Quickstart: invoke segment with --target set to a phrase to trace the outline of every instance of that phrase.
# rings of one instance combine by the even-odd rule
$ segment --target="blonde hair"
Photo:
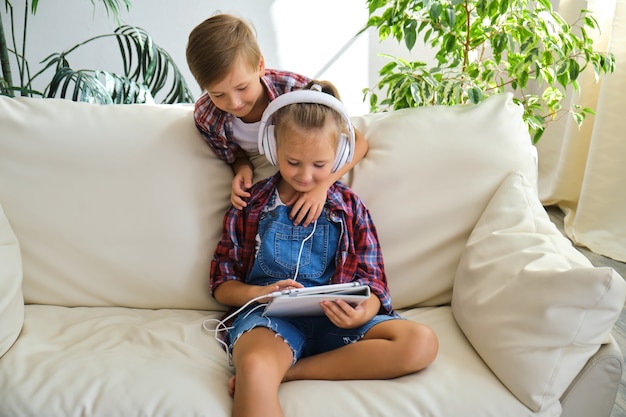
[[[317,130],[322,129],[325,125],[328,117],[332,118],[337,128],[332,145],[335,150],[338,144],[340,135],[348,132],[343,117],[338,111],[323,104],[311,103],[295,103],[286,106],[278,110],[273,116],[276,141],[277,148],[283,142],[282,138],[286,137],[285,131],[289,129],[298,128],[306,130]],[[320,94],[326,93],[331,95],[340,100],[339,94],[335,86],[328,81],[321,81],[313,80],[302,89],[307,90],[321,88]]]
[[[253,26],[237,16],[226,14],[216,14],[199,24],[190,32],[186,50],[186,57],[189,68],[201,89],[205,89],[213,83],[218,82],[226,77],[239,57],[242,57],[245,63],[256,69],[262,57]]]

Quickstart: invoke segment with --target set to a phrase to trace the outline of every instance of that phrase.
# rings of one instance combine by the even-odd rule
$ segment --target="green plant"
[[[80,43],[62,52],[51,54],[41,62],[42,68],[33,75],[26,56],[27,36],[29,9],[32,14],[36,13],[38,0],[24,2],[25,6],[21,46],[19,50],[13,8],[9,0],[5,0],[5,9],[11,25],[11,39],[14,47],[10,49],[4,37],[4,29],[0,21],[0,57],[2,64],[2,71],[0,81],[0,94],[12,96],[16,94],[31,97],[56,97],[107,104],[112,103],[141,103],[151,101],[169,85],[170,86],[161,102],[165,103],[186,102],[194,102],[189,88],[178,68],[167,51],[156,45],[148,33],[140,28],[128,26],[119,26],[114,33],[97,36]],[[106,39],[114,40],[119,48],[123,71],[121,75],[111,71],[88,69],[73,69],[69,61],[69,55],[78,49]],[[101,0],[106,10],[117,18],[121,7],[130,8],[130,0]],[[35,79],[52,74],[43,91],[39,91],[33,87]],[[18,70],[15,82],[8,55],[13,54],[15,64]]]
[[[419,61],[414,62],[387,55],[391,61],[379,71],[381,77],[375,88],[364,90],[365,98],[369,100],[372,111],[438,104],[449,105],[471,102],[478,103],[488,96],[506,91],[513,91],[515,101],[523,106],[525,119],[534,142],[539,140],[549,122],[568,112],[580,127],[587,115],[595,113],[592,109],[574,105],[568,109],[561,107],[568,87],[580,91],[579,76],[588,66],[592,66],[597,80],[601,75],[615,71],[615,59],[612,54],[595,52],[588,30],[599,30],[597,22],[588,10],[581,10],[577,21],[570,25],[553,9],[549,0],[366,0],[369,10],[369,19],[364,29],[376,27],[381,40],[391,37],[405,44],[410,52],[419,38],[435,52],[435,64],[431,66]],[[380,102],[376,89],[387,95]]]

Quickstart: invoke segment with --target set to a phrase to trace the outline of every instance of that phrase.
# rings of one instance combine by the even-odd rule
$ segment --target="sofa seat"
[[[225,355],[211,334],[201,331],[205,318],[218,318],[219,314],[200,311],[162,309],[158,310],[111,307],[71,307],[26,305],[24,326],[19,340],[2,359],[2,375],[11,375],[11,379],[0,379],[0,399],[3,415],[40,417],[55,416],[133,417],[137,416],[229,416],[231,400],[227,391],[227,383],[233,371],[225,359]],[[426,307],[402,311],[403,316],[432,326],[440,338],[441,350],[435,363],[423,372],[389,381],[296,381],[283,384],[280,393],[286,415],[306,417],[322,415],[344,417],[347,409],[354,415],[409,416],[519,417],[536,415],[518,401],[497,379],[473,349],[457,325],[449,307],[441,308]],[[465,387],[451,396],[450,389],[456,386]]]

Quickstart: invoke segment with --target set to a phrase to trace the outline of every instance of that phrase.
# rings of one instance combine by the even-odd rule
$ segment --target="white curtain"
[[[604,76],[597,83],[592,70],[586,71],[580,81],[581,93],[570,91],[569,95],[571,102],[595,109],[597,114],[587,118],[580,129],[568,116],[550,124],[537,146],[539,154],[539,194],[544,205],[558,205],[565,214],[564,224],[566,233],[575,244],[586,247],[597,253],[626,263],[626,52],[626,0],[561,0],[554,6],[569,23],[575,20],[580,9],[590,9],[601,26],[601,33],[594,35],[594,49],[612,52],[616,58],[616,69],[614,73]]]

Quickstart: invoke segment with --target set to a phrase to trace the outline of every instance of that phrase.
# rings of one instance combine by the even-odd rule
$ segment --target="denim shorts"
[[[231,352],[239,337],[248,331],[258,327],[262,327],[270,329],[283,339],[291,347],[293,354],[293,363],[302,358],[336,349],[342,346],[359,341],[364,337],[367,331],[377,324],[388,320],[401,319],[397,316],[377,315],[361,327],[349,329],[343,329],[336,326],[325,316],[301,317],[268,317],[262,316],[262,307],[250,307],[240,313],[233,323],[228,333],[229,352]]]

